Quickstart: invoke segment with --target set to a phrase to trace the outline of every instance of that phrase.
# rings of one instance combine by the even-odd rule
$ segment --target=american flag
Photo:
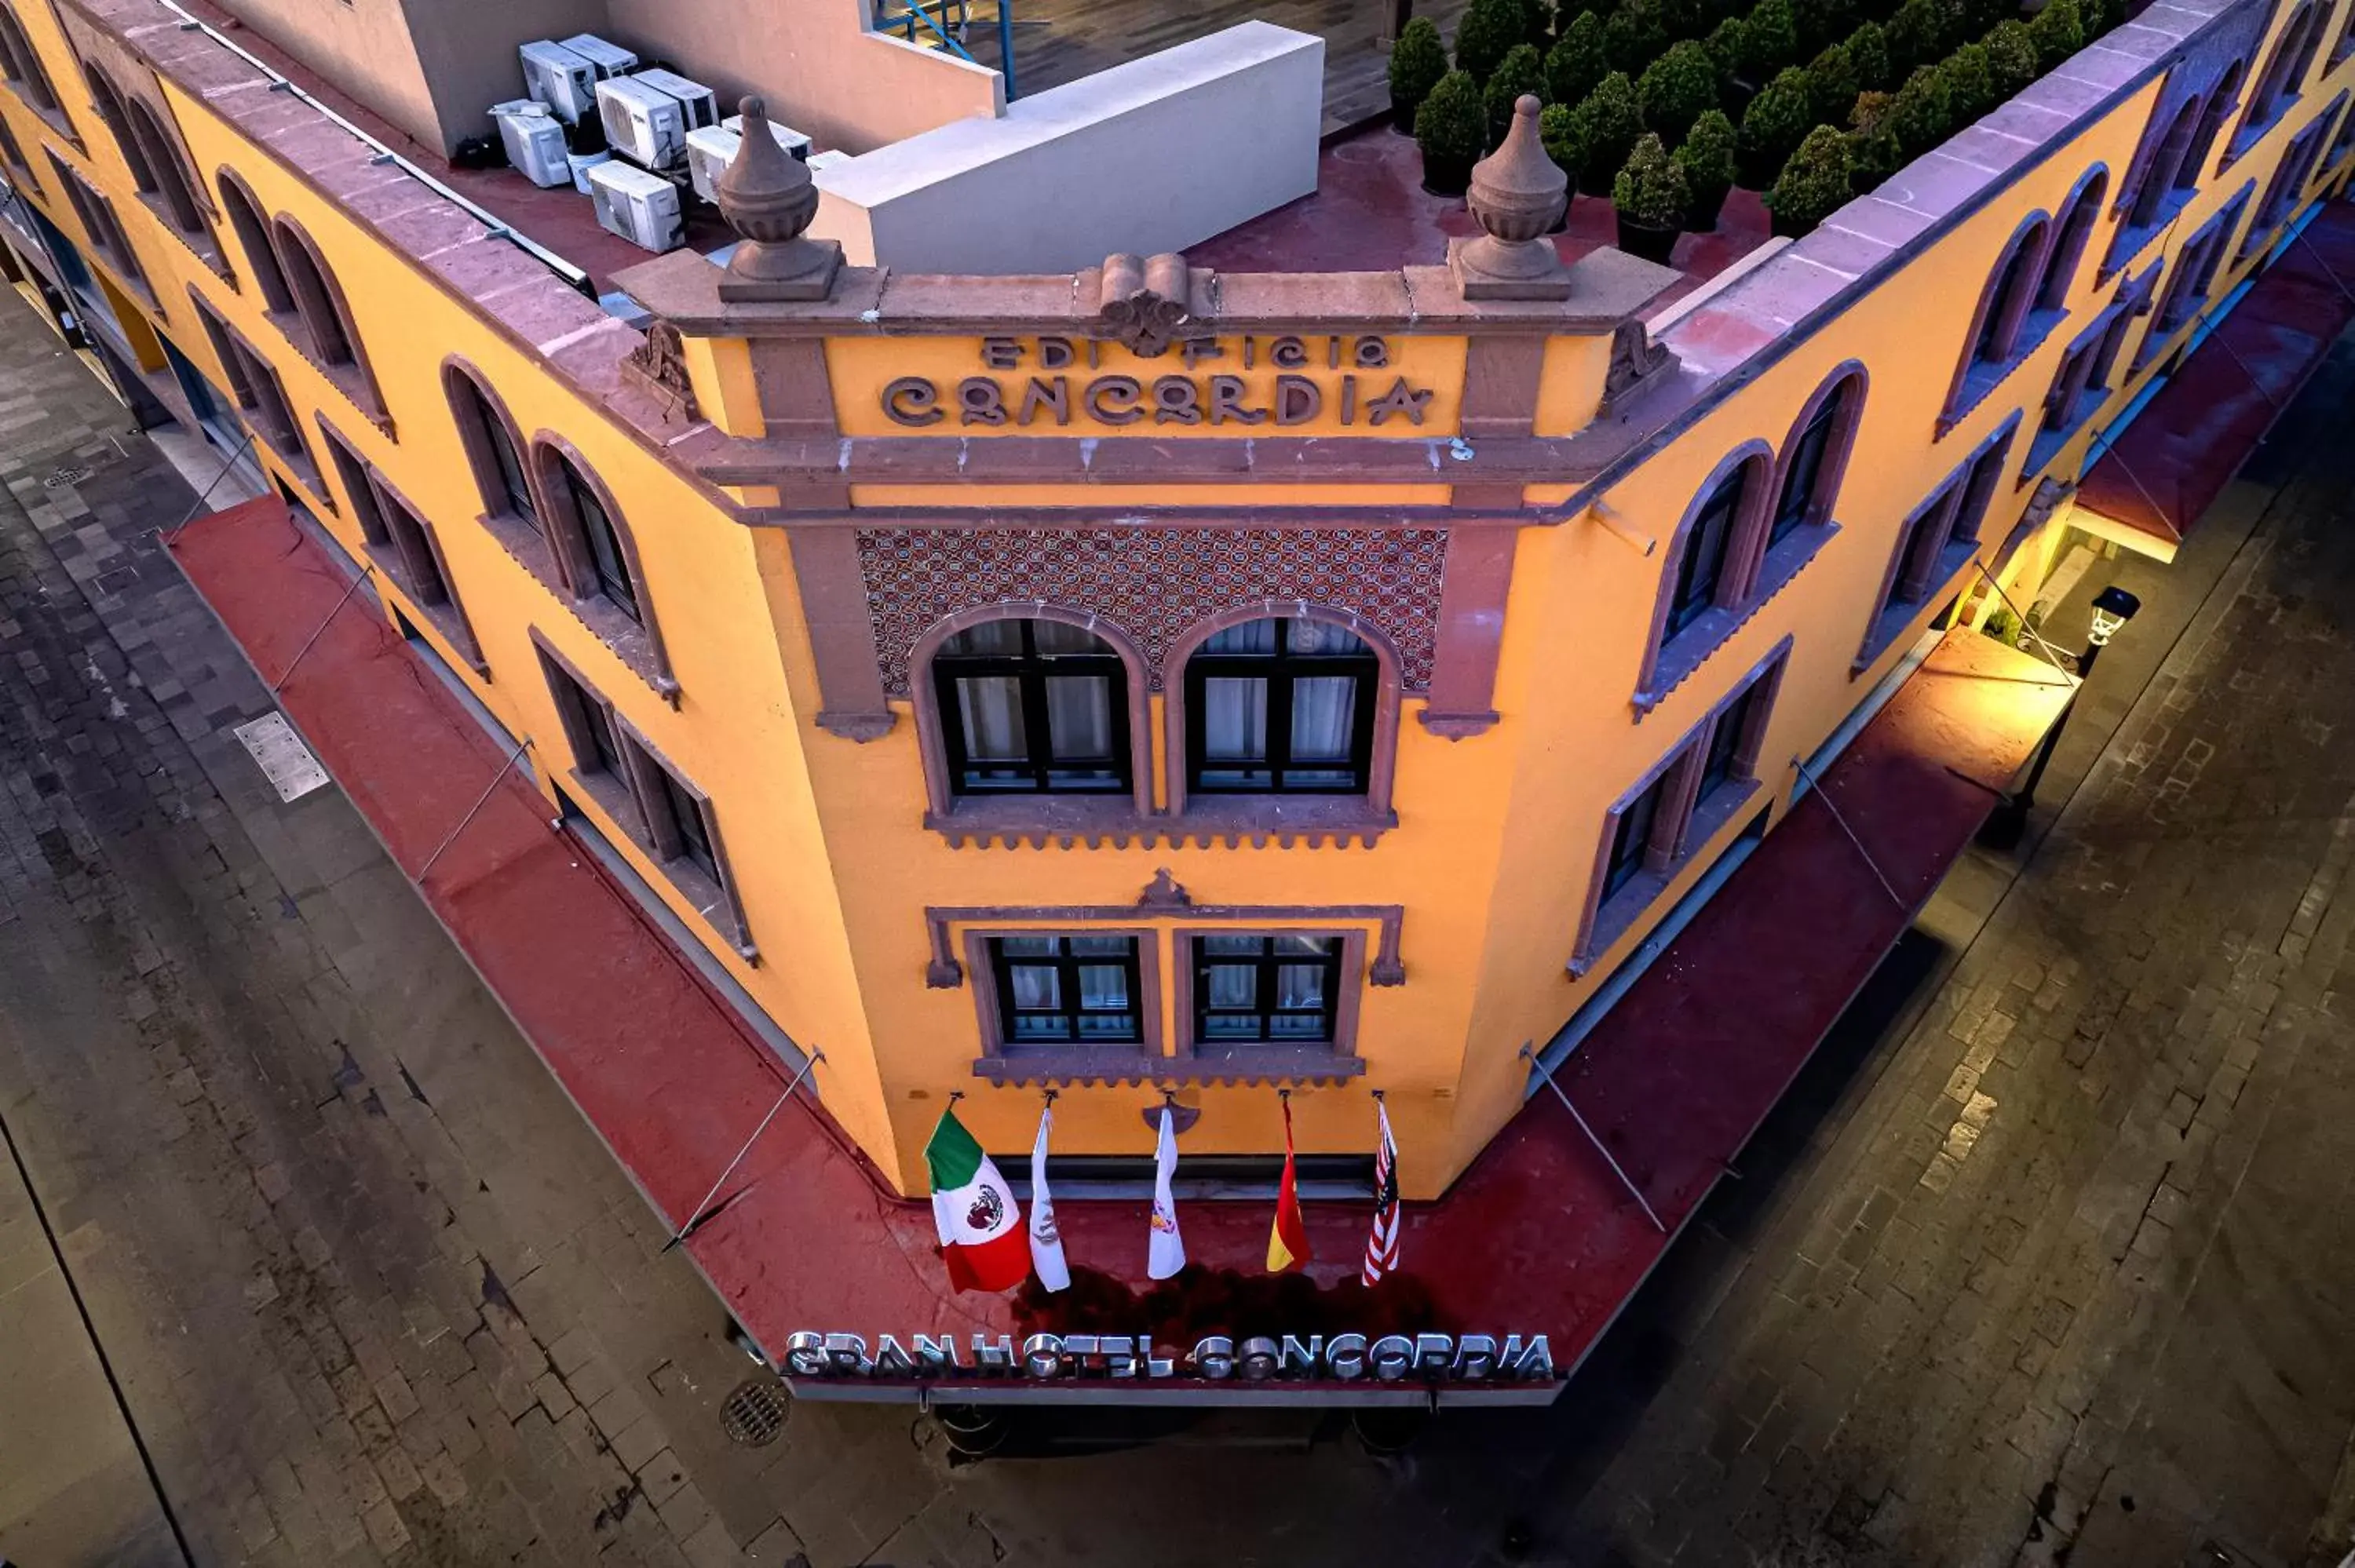
[[[1398,1188],[1395,1171],[1396,1150],[1385,1106],[1377,1100],[1377,1110],[1380,1124],[1374,1180],[1376,1204],[1365,1253],[1361,1277],[1363,1284],[1370,1288],[1387,1273],[1397,1269],[1400,1256],[1400,1222]]]

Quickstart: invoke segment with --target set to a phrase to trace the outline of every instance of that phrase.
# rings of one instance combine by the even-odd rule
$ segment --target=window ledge
[[[923,826],[943,835],[952,848],[1143,847],[1371,847],[1381,834],[1398,826],[1395,811],[1374,811],[1361,797],[1209,797],[1179,815],[1139,814],[1131,796],[1039,795],[959,799],[947,813],[927,811]]]
[[[1663,871],[1641,870],[1597,910],[1585,943],[1566,966],[1572,979],[1583,978],[1657,902],[1693,859],[1696,851],[1705,845],[1754,800],[1763,787],[1760,779],[1731,779],[1696,804],[1686,830],[1684,852]]]
[[[510,513],[478,515],[477,523],[519,565],[543,587],[634,673],[675,709],[680,705],[681,686],[655,657],[652,637],[645,628],[599,594],[584,599],[575,596],[559,576],[550,546],[536,525]]]
[[[2150,222],[2139,225],[2122,224],[2115,234],[2097,273],[2097,284],[2106,283],[2113,276],[2130,268],[2189,204],[2194,192],[2180,189],[2169,192]],[[2229,150],[2218,171],[2219,181],[2232,162],[2233,155]]]
[[[1770,550],[1762,564],[1756,588],[1748,601],[1737,608],[1713,607],[1661,648],[1649,683],[1632,698],[1636,722],[1639,723],[1702,665],[1726,641],[1782,590],[1841,528],[1837,521],[1828,520],[1800,526]]]
[[[1209,1085],[1228,1086],[1340,1083],[1364,1075],[1367,1066],[1362,1058],[1339,1054],[1328,1047],[1267,1045],[1194,1053],[1184,1056],[1148,1056],[1132,1049],[1110,1047],[1027,1047],[1007,1054],[986,1056],[974,1061],[975,1076],[1005,1086],[1147,1086],[1174,1087]]]
[[[1947,546],[1920,599],[1891,604],[1878,615],[1851,668],[1851,681],[1864,674],[1917,618],[1931,611],[1962,570],[1977,556],[1980,540],[1955,542]]]
[[[450,601],[431,605],[420,598],[409,577],[407,569],[394,546],[370,542],[366,545],[367,555],[383,579],[407,600],[404,609],[412,620],[429,624],[448,642],[462,662],[477,677],[488,682],[491,673],[456,605]]]
[[[2066,310],[2031,311],[2024,319],[2010,354],[2003,361],[1974,365],[1966,374],[1955,404],[1939,417],[1934,433],[1941,440],[1961,424],[2030,358],[2067,318]]]
[[[750,965],[759,965],[760,951],[747,932],[738,927],[726,890],[685,858],[665,859],[646,835],[634,795],[624,782],[605,772],[584,772],[576,768],[566,772],[570,782],[598,807],[619,834],[643,856],[647,865],[677,894],[701,921]]]

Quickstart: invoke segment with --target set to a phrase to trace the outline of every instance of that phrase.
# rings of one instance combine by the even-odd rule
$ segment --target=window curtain
[[[967,758],[976,763],[1022,763],[1028,756],[1018,678],[1009,676],[961,677],[956,683]]]
[[[1268,683],[1264,679],[1211,678],[1204,681],[1203,715],[1204,756],[1222,761],[1262,762],[1267,758]]]
[[[1349,760],[1356,709],[1357,678],[1348,676],[1297,677],[1293,683],[1291,759],[1296,763],[1327,762],[1344,763]]]
[[[1112,702],[1109,681],[1100,676],[1056,676],[1045,681],[1051,756],[1058,760],[1103,760],[1113,754]]]

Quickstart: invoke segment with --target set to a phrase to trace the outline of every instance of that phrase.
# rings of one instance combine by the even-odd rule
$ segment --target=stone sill
[[[1369,848],[1399,822],[1395,811],[1374,812],[1359,797],[1212,796],[1188,805],[1180,815],[1140,814],[1129,796],[1041,797],[964,798],[946,814],[927,811],[923,826],[943,835],[953,848],[1199,847]]]
[[[1769,551],[1761,566],[1757,585],[1749,600],[1737,608],[1711,607],[1661,648],[1650,682],[1631,699],[1635,722],[1641,723],[1799,574],[1842,525],[1829,519],[1796,527],[1787,538]]]
[[[1176,1087],[1200,1086],[1244,1086],[1338,1084],[1364,1075],[1367,1065],[1361,1058],[1337,1054],[1327,1047],[1271,1045],[1201,1052],[1181,1056],[1146,1056],[1131,1050],[1112,1047],[1026,1048],[1011,1054],[986,1056],[974,1062],[974,1076],[997,1085],[1013,1086],[1122,1086]]]

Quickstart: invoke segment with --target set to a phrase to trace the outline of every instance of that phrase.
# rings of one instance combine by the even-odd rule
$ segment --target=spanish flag
[[[1273,1275],[1298,1269],[1310,1260],[1311,1253],[1297,1197],[1292,1123],[1287,1093],[1283,1101],[1285,1143],[1285,1153],[1278,1200],[1268,1247],[1267,1268]]]

